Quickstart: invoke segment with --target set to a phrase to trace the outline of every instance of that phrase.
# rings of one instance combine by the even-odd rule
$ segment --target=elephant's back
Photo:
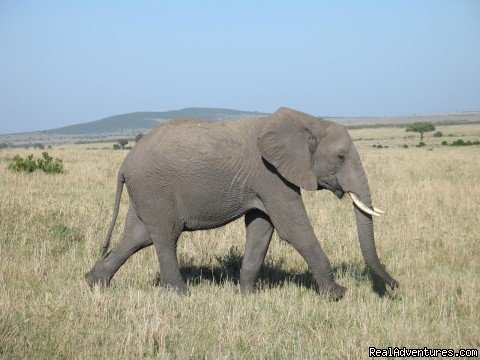
[[[166,122],[158,126],[145,135],[132,151],[132,155],[136,153],[147,153],[151,154],[154,160],[158,160],[158,155],[162,155],[172,160],[179,161],[183,158],[188,161],[193,160],[192,157],[196,157],[200,156],[206,159],[210,158],[223,157],[230,155],[235,155],[241,149],[251,146],[251,142],[254,136],[248,136],[249,132],[253,134],[252,123],[247,121],[207,121],[195,119],[181,119]]]
[[[127,172],[130,167],[136,172],[141,171],[149,173],[153,171],[170,172],[174,175],[187,176],[193,172],[202,173],[213,172],[220,167],[226,167],[233,166],[240,161],[244,161],[249,155],[256,156],[256,137],[255,132],[256,124],[255,120],[221,121],[216,122],[193,119],[183,119],[165,122],[148,132],[130,152],[127,156],[123,166]]]

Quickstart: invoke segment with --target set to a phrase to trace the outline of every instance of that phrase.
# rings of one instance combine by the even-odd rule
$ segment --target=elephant
[[[336,301],[344,296],[347,289],[335,282],[332,268],[315,235],[302,200],[301,189],[311,191],[327,189],[341,199],[347,192],[352,199],[361,251],[368,269],[380,280],[394,289],[399,285],[381,263],[377,254],[374,237],[372,216],[379,216],[383,211],[372,207],[371,195],[360,157],[346,128],[342,125],[287,108],[280,108],[270,116],[213,122],[193,119],[170,120],[149,131],[134,147],[125,158],[118,173],[113,217],[104,242],[102,256],[85,276],[89,285],[108,286],[115,273],[132,254],[153,244],[159,261],[161,285],[181,293],[188,293],[187,286],[180,272],[177,256],[177,240],[182,232],[217,228],[244,216],[246,229],[246,244],[240,272],[240,291],[247,293],[253,291],[275,228],[280,238],[294,247],[306,261],[315,281],[318,292]],[[108,252],[110,239],[117,217],[124,183],[127,189],[130,201],[122,240]]]

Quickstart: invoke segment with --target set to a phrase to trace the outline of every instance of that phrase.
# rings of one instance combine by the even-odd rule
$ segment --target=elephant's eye
[[[339,160],[340,160],[342,163],[345,159],[344,155],[338,155]]]

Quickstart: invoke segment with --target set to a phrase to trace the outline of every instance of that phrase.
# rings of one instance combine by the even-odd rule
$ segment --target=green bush
[[[451,145],[452,146],[467,146],[467,142],[466,142],[462,139],[458,139],[454,141],[453,141]]]
[[[458,139],[454,141],[453,141],[451,145],[452,146],[465,146],[480,145],[480,141],[478,140],[471,142],[473,141],[465,141],[462,139]]]
[[[123,147],[119,144],[113,144],[113,150],[131,150],[132,148],[132,146],[125,146]]]
[[[128,140],[126,139],[119,139],[117,142],[120,146],[123,150],[124,148],[128,143]]]
[[[448,145],[448,142],[446,141],[442,141],[441,145]]]
[[[33,154],[29,155],[24,159],[19,155],[14,156],[12,163],[8,164],[8,169],[19,172],[20,171],[25,171],[30,173],[36,170],[37,168],[37,164],[35,159],[33,159]]]
[[[54,159],[46,152],[42,152],[42,158],[38,159],[34,159],[32,153],[25,158],[18,155],[15,156],[12,163],[8,164],[8,169],[18,172],[23,171],[30,173],[37,170],[41,170],[46,173],[63,173],[63,160],[58,158]]]
[[[443,136],[443,133],[440,131],[438,131],[434,133],[433,136],[434,137],[438,138]]]
[[[405,144],[401,147],[404,148],[408,148],[410,147],[406,144]]]
[[[425,142],[422,141],[420,142],[416,145],[417,148],[424,147],[426,146]]]

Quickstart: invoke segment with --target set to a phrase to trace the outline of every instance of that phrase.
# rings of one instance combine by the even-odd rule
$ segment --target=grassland
[[[304,200],[317,236],[335,268],[337,282],[349,288],[346,297],[338,302],[328,302],[314,292],[305,262],[293,249],[275,236],[268,253],[257,294],[241,297],[237,281],[245,235],[242,220],[212,231],[183,234],[179,244],[180,263],[191,288],[191,296],[178,296],[154,285],[158,266],[153,247],[138,253],[120,269],[108,290],[89,289],[82,276],[96,260],[111,216],[117,170],[126,152],[100,149],[106,145],[75,145],[51,149],[50,154],[64,158],[66,173],[58,175],[12,173],[6,169],[6,161],[16,154],[27,155],[33,150],[6,149],[0,153],[0,357],[8,359],[99,358],[225,359],[229,358],[268,359],[355,359],[368,357],[368,346],[446,347],[461,348],[480,348],[480,258],[479,235],[480,213],[480,146],[459,148],[439,145],[442,140],[452,141],[460,137],[469,140],[480,140],[480,124],[438,128],[448,137],[434,139],[428,134],[425,148],[412,148],[419,140],[418,134],[405,133],[403,129],[363,129],[350,131],[359,149],[370,184],[375,205],[387,211],[386,215],[376,221],[376,239],[381,259],[402,285],[399,290],[381,298],[373,292],[360,254],[351,204],[327,192],[304,192]],[[125,195],[113,239],[118,242],[128,202]],[[385,149],[372,148],[373,143],[389,146]]]

